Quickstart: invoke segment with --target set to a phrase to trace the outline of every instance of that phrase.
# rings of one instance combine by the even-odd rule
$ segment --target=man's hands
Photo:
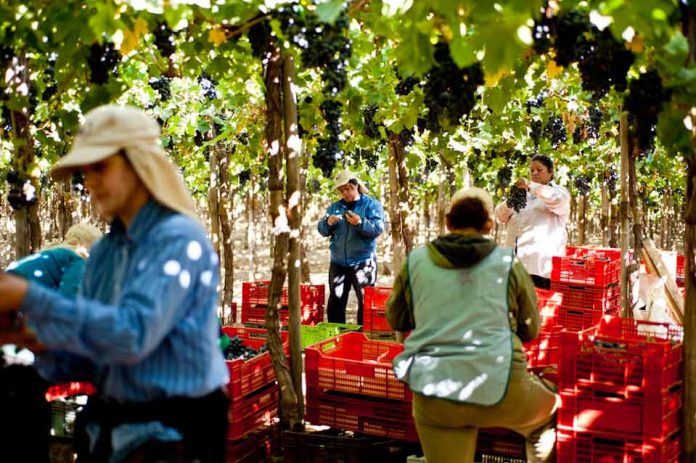
[[[337,223],[345,217],[345,219],[350,225],[357,226],[362,223],[362,218],[357,214],[351,211],[345,211],[343,217],[339,215],[329,215],[326,220],[329,226],[332,226]]]
[[[0,345],[9,344],[13,344],[19,347],[25,348],[35,353],[40,353],[46,350],[44,345],[39,342],[34,331],[29,328],[23,320],[17,329],[8,331],[0,330]]]
[[[360,225],[362,221],[361,217],[357,214],[351,211],[346,211],[345,214],[346,221],[350,224],[354,226]]]
[[[22,278],[0,271],[0,312],[16,311],[18,309],[26,294],[29,286],[27,281]]]

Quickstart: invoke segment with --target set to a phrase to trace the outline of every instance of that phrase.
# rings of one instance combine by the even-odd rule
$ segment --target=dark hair
[[[532,162],[536,161],[539,162],[545,166],[550,171],[548,172],[553,172],[554,168],[554,163],[552,159],[548,156],[539,154],[533,156],[531,160]]]
[[[466,197],[452,205],[449,211],[446,215],[447,225],[450,230],[466,228],[473,228],[477,230],[481,230],[490,218],[485,206],[479,198],[471,197]]]
[[[350,184],[355,185],[353,186],[358,186],[358,182],[357,179],[353,178],[352,178],[347,182]]]

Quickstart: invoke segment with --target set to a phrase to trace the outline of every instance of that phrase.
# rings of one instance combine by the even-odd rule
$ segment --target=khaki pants
[[[420,441],[428,463],[473,463],[475,454],[478,428],[500,427],[509,429],[523,435],[526,439],[527,462],[532,463],[552,462],[555,457],[555,413],[559,398],[552,389],[553,385],[542,380],[515,364],[512,369],[507,394],[499,404],[492,406],[480,406],[465,404],[413,394],[413,414]]]

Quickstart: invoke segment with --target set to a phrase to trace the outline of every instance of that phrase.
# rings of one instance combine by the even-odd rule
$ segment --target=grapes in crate
[[[236,359],[248,360],[267,351],[267,344],[260,346],[258,350],[244,344],[242,340],[239,336],[230,337],[230,342],[223,352],[226,360],[238,360]]]
[[[514,209],[517,213],[518,212],[526,207],[527,199],[527,192],[525,189],[513,186],[510,191],[507,201],[507,206]]]

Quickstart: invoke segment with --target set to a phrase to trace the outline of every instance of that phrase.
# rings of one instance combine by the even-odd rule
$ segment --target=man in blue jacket
[[[367,189],[356,175],[345,169],[335,177],[335,186],[342,198],[331,204],[317,226],[319,233],[330,238],[331,261],[329,271],[329,298],[327,306],[328,322],[345,323],[345,311],[351,286],[355,289],[358,302],[357,324],[363,325],[363,300],[362,287],[375,285],[377,272],[376,249],[376,239],[384,230],[384,210],[379,201],[367,195]]]

